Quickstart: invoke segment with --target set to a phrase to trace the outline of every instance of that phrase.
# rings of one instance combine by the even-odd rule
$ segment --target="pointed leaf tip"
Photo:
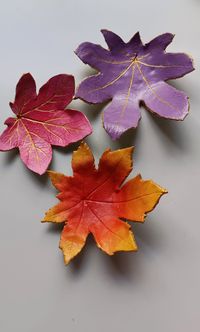
[[[104,152],[99,162],[99,166],[97,170],[94,167],[94,160],[92,152],[86,143],[82,142],[76,152],[73,153],[73,157],[72,164],[74,172],[73,177],[68,177],[55,172],[50,172],[56,183],[56,187],[60,190],[59,196],[60,202],[46,213],[44,221],[57,223],[66,222],[62,232],[59,246],[63,252],[65,265],[67,264],[76,256],[80,253],[85,244],[88,234],[92,233],[98,247],[109,255],[113,255],[116,251],[137,251],[137,245],[129,224],[123,220],[144,222],[145,215],[155,207],[161,196],[167,191],[150,180],[143,180],[140,175],[122,184],[130,172],[131,168],[133,147],[112,151],[108,149]]]
[[[85,79],[79,86],[77,90],[76,97],[81,99],[89,103],[96,104],[110,101],[104,111],[104,128],[113,140],[117,139],[130,128],[136,128],[141,117],[140,110],[141,101],[148,109],[160,116],[168,119],[183,120],[188,113],[188,99],[185,93],[176,89],[169,85],[166,81],[184,76],[194,70],[194,68],[190,57],[183,53],[168,53],[164,51],[175,35],[168,33],[158,36],[148,43],[143,45],[138,31],[128,43],[124,43],[122,39],[114,33],[103,28],[102,32],[110,50],[108,50],[94,43],[81,44],[81,56],[79,55],[83,62],[98,70],[100,74],[91,76]]]
[[[17,116],[16,118],[9,118],[4,122],[8,126],[4,131],[0,137],[0,146],[5,151],[18,147],[20,152],[20,156],[25,165],[31,170],[41,175],[45,173],[52,159],[52,145],[61,146],[65,146],[84,138],[92,132],[91,126],[85,115],[80,112],[75,110],[65,109],[72,99],[74,95],[74,76],[66,74],[59,74],[53,77],[45,84],[40,89],[38,95],[36,93],[36,87],[35,82],[31,74],[27,73],[22,76],[17,84],[16,91],[15,101],[10,103],[11,108]]]

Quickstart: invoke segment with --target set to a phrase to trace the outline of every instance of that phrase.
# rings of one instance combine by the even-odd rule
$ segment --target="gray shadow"
[[[113,280],[117,282],[123,281],[130,282],[135,282],[141,280],[142,266],[143,266],[141,254],[142,253],[143,258],[147,250],[155,251],[159,248],[162,248],[163,238],[161,228],[147,217],[148,219],[145,223],[146,225],[139,223],[130,223],[135,236],[138,246],[138,252],[118,252],[111,256],[106,254],[100,250],[102,268],[109,277]],[[96,249],[96,244],[94,239],[92,235],[90,234],[87,240],[87,242],[81,253],[71,261],[67,267],[66,274],[70,273],[74,276],[81,274],[87,265],[87,257],[89,250]],[[60,226],[59,228],[58,228],[60,233]]]
[[[152,215],[147,215],[146,219],[144,223],[133,222],[129,223],[132,225],[132,229],[135,235],[138,246],[142,248],[143,246],[151,248],[151,250],[161,249],[164,242],[163,240],[164,238],[164,234],[162,234],[162,226],[161,222],[159,223],[153,221],[156,221],[156,217],[150,216]]]
[[[40,175],[30,170],[26,167],[22,161],[20,166],[24,169],[24,173],[34,181],[34,183],[36,183],[40,185],[42,187],[44,187],[48,181],[48,177],[46,172],[42,175]],[[13,163],[18,159],[16,158],[20,158],[19,151],[17,148],[9,151],[5,151],[4,154],[3,162],[4,166],[9,167],[11,163]]]
[[[68,270],[69,268],[69,272],[73,275],[73,277],[78,275],[79,276],[87,266],[87,255],[89,250],[93,250],[91,249],[94,248],[94,242],[93,238],[91,234],[90,233],[87,239],[84,247],[81,251],[69,264],[66,268],[66,272],[68,275]]]
[[[66,277],[72,276],[73,277],[79,278],[84,272],[88,265],[89,258],[88,257],[90,250],[95,250],[97,255],[101,254],[101,261],[102,269],[113,281],[118,282],[124,281],[127,282],[136,282],[141,280],[143,265],[143,258],[146,252],[160,250],[166,245],[166,241],[163,241],[164,237],[162,233],[162,229],[157,222],[154,224],[154,218],[148,215],[145,223],[129,222],[130,225],[135,236],[138,247],[138,252],[118,252],[111,256],[108,255],[96,247],[96,243],[91,233],[88,237],[86,243],[82,251],[65,267]],[[50,234],[61,234],[64,224],[55,224],[51,223],[47,225],[46,232]],[[61,255],[62,265],[63,263],[63,256]]]
[[[83,103],[81,109],[81,110],[86,116],[91,123],[95,122],[101,115],[102,117],[102,113],[104,109],[109,102],[109,101],[103,103],[97,104],[90,104],[83,101],[81,102]]]
[[[83,272],[84,269],[87,261],[87,252],[92,248],[90,247],[94,247],[94,241],[91,234],[90,234],[87,239],[86,243],[84,247],[81,251],[69,264],[69,265],[66,266],[65,265],[67,274],[70,273],[74,276],[78,275]],[[64,226],[64,222],[62,223],[47,223],[46,233],[51,234],[56,234],[60,235],[62,231]],[[61,255],[62,263],[63,265],[63,255]]]
[[[140,279],[141,273],[142,263],[140,259],[139,254],[138,252],[118,252],[111,256],[105,256],[103,260],[105,267],[106,272],[109,276],[110,277],[117,282],[125,281],[128,282],[135,282]]]
[[[47,186],[48,182],[49,182],[49,178],[47,173],[45,173],[41,175],[38,174],[26,168],[26,166],[24,166],[25,174],[26,172],[28,177],[29,176],[33,181],[35,183],[41,187],[42,188],[46,186]]]
[[[55,234],[59,233],[59,235],[62,231],[64,226],[64,223],[50,223],[46,222],[48,223],[44,223],[44,225],[47,224],[46,232],[50,234]]]
[[[106,256],[104,259],[104,264],[106,265],[106,269],[110,276],[117,280],[124,280],[134,282],[141,279],[141,273],[143,264],[142,259],[148,250],[155,251],[162,248],[163,240],[163,236],[161,231],[161,227],[154,223],[148,215],[145,223],[129,222],[135,237],[138,248],[138,252],[117,252],[113,257]]]
[[[78,149],[79,146],[81,141],[83,140],[80,140],[74,143],[72,143],[65,147],[55,146],[53,146],[53,150],[58,151],[59,153],[67,155],[68,154],[72,154],[73,151]]]
[[[163,118],[162,118],[151,112],[150,113],[147,109],[147,114],[149,121],[154,123],[151,123],[152,127],[154,125],[157,127],[156,130],[159,130],[167,140],[168,144],[169,143],[175,147],[185,152],[189,150],[190,149],[189,142],[190,141],[187,137],[187,133],[184,127],[183,126],[182,121],[171,120]],[[165,144],[163,144],[163,148],[167,148]],[[187,122],[187,119],[183,120]],[[159,139],[159,134],[158,137]]]
[[[139,126],[139,124],[137,128],[132,128],[128,129],[125,133],[124,132],[118,140],[112,141],[112,144],[113,148],[118,149],[127,148],[125,147],[135,146],[139,136],[140,131]]]
[[[9,166],[12,163],[17,159],[18,156],[19,158],[19,152],[17,148],[7,151],[2,151],[1,153],[5,154],[4,155],[3,159],[3,163],[5,166]]]

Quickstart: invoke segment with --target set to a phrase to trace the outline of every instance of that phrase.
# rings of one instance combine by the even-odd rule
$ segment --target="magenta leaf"
[[[62,74],[52,77],[39,91],[38,96],[36,93],[36,86],[33,77],[29,73],[23,75],[19,81],[16,88],[16,94],[14,103],[10,103],[12,110],[17,116],[14,118],[9,118],[4,122],[8,126],[4,131],[0,137],[0,151],[6,151],[18,147],[19,149],[21,158],[27,167],[36,173],[43,174],[46,170],[52,158],[52,150],[51,145],[66,146],[83,138],[91,133],[92,129],[86,117],[79,111],[69,109],[65,110],[65,108],[72,100],[74,93],[74,77],[70,75]]]
[[[171,42],[174,36],[170,33],[166,33],[157,37],[145,45],[141,41],[139,33],[136,33],[128,43],[123,42],[121,38],[112,32],[107,30],[102,30],[103,35],[110,50],[105,49],[99,45],[87,42],[81,44],[75,52],[83,62],[98,70],[99,74],[88,77],[80,84],[76,93],[76,97],[90,103],[100,103],[111,100],[104,112],[104,126],[109,135],[114,139],[118,138],[123,133],[130,128],[137,127],[140,116],[140,105],[142,101],[148,110],[162,117],[177,120],[183,120],[188,113],[188,98],[186,94],[165,83],[165,81],[181,77],[194,70],[192,59],[187,55],[183,53],[166,53],[165,49]]]

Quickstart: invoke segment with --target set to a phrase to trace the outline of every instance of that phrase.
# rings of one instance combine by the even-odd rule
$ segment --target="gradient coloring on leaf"
[[[104,126],[109,135],[114,139],[118,138],[123,133],[130,128],[137,127],[140,116],[140,105],[142,101],[148,110],[162,117],[177,120],[183,120],[187,114],[189,108],[187,95],[166,83],[165,81],[181,77],[194,70],[192,60],[189,56],[183,53],[166,53],[165,49],[172,41],[174,34],[166,33],[159,36],[144,45],[141,40],[139,33],[136,33],[127,44],[118,36],[112,32],[107,30],[102,30],[103,35],[110,50],[105,49],[99,45],[87,42],[82,43],[75,52],[82,61],[87,64],[96,69],[99,73],[87,78],[80,84],[76,93],[76,97],[90,103],[100,103],[111,100],[104,112]]]
[[[92,130],[87,118],[81,112],[64,108],[71,102],[74,95],[74,77],[70,75],[62,74],[53,77],[44,85],[40,89],[38,95],[36,93],[36,84],[31,74],[27,73],[22,76],[17,85],[16,90],[16,94],[14,103],[10,103],[11,108],[17,117],[10,117],[4,122],[8,126],[0,137],[0,151],[6,151],[15,148],[19,148],[21,158],[27,167],[36,173],[43,174],[46,170],[52,158],[52,150],[51,145],[66,146],[71,143],[79,140],[90,134]]]
[[[88,234],[92,233],[97,244],[97,246],[110,255],[117,251],[137,251],[137,246],[129,224],[121,219],[139,222],[143,222],[146,214],[152,210],[158,202],[160,198],[167,191],[150,180],[143,181],[140,175],[128,181],[122,186],[123,182],[132,170],[132,154],[133,148],[127,148],[114,151],[106,150],[100,159],[98,169],[95,167],[93,154],[86,144],[81,143],[80,147],[73,154],[72,163],[73,177],[50,171],[48,173],[54,186],[59,192],[57,198],[61,201],[46,213],[42,222],[65,223],[61,234],[60,247],[63,251],[65,263],[69,263],[82,249],[85,244]]]

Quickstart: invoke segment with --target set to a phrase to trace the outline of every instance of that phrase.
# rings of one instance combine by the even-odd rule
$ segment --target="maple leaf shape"
[[[104,128],[113,139],[120,137],[128,128],[137,127],[140,116],[140,105],[142,101],[145,104],[147,109],[161,117],[178,120],[183,120],[188,112],[188,98],[184,92],[180,91],[169,85],[164,81],[180,77],[194,70],[191,57],[183,53],[166,53],[165,50],[172,40],[174,35],[167,33],[160,35],[145,45],[144,46],[137,32],[127,44],[118,36],[112,32],[107,30],[101,30],[108,46],[109,50],[103,48],[99,45],[87,42],[82,43],[75,52],[82,61],[100,72],[96,75],[91,76],[87,78],[80,84],[76,93],[76,97],[90,103],[101,103],[107,101],[112,100],[110,104],[105,108],[104,115]]]
[[[42,222],[65,223],[61,236],[60,247],[64,254],[64,259],[66,264],[81,251],[86,241],[88,234],[92,233],[96,241],[98,247],[111,256],[115,251],[137,251],[137,246],[133,234],[128,223],[124,222],[121,218],[134,221],[143,222],[147,212],[150,212],[158,202],[161,196],[168,192],[150,180],[144,181],[139,175],[127,182],[122,186],[122,184],[132,169],[132,154],[133,148],[127,148],[115,151],[107,150],[104,152],[100,160],[98,169],[95,168],[93,153],[85,143],[81,143],[77,151],[73,152],[72,164],[73,172],[73,177],[50,171],[48,173],[55,188],[60,192],[56,197],[61,201],[47,212]]]
[[[10,104],[12,111],[16,114],[15,118],[9,118],[4,122],[8,126],[0,137],[0,151],[6,151],[18,147],[19,149],[21,158],[27,167],[36,173],[43,174],[46,170],[52,158],[52,150],[51,145],[64,146],[77,141],[90,134],[92,130],[87,118],[79,111],[69,109],[64,110],[67,105],[71,102],[74,94],[74,77],[66,74],[61,74],[53,77],[44,85],[40,89],[38,95],[36,93],[36,85],[34,80],[30,73],[27,73],[22,76],[17,85],[16,90],[15,102]]]

